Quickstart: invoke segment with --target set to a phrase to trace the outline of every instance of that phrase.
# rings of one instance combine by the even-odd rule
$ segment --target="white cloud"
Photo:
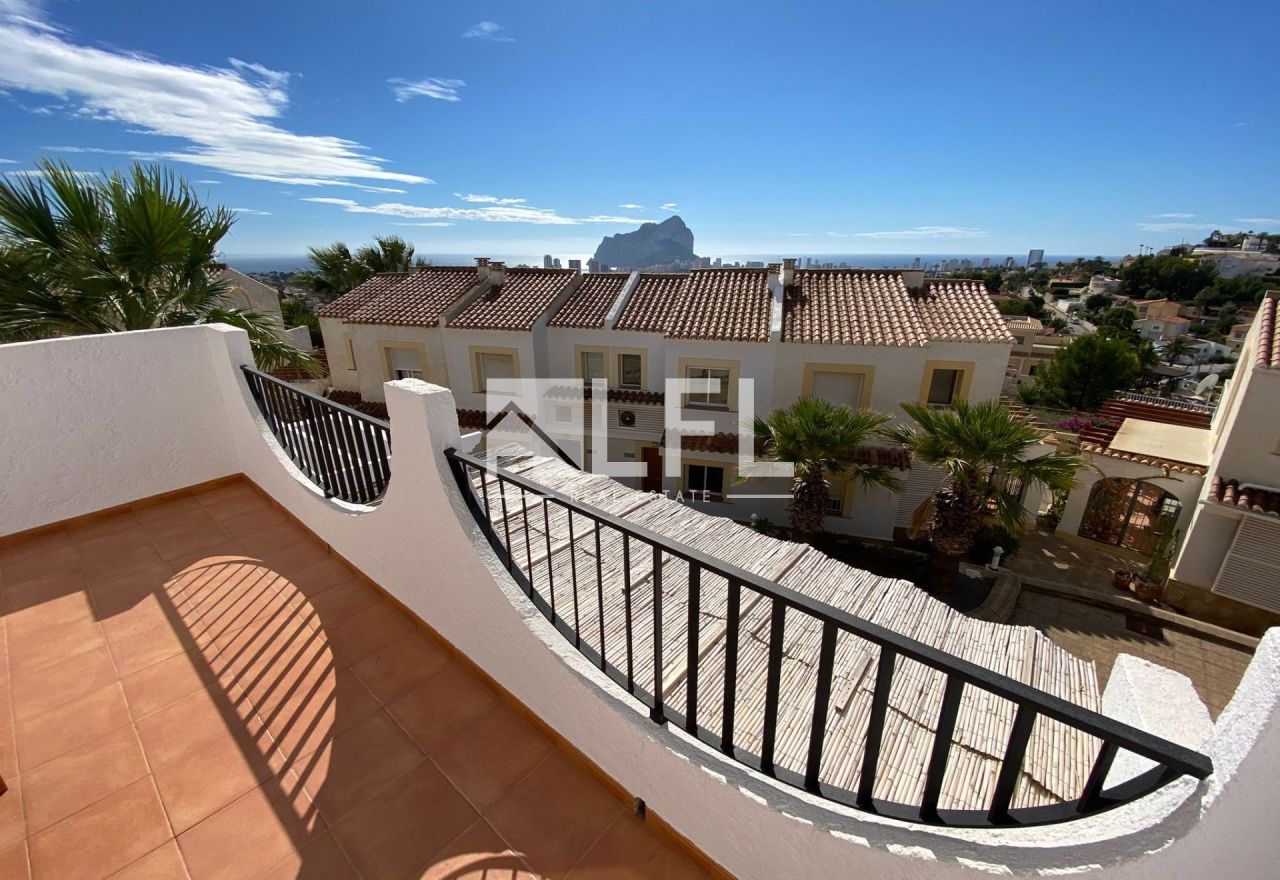
[[[45,21],[34,4],[15,0],[0,0],[0,87],[55,98],[76,117],[115,122],[141,133],[181,139],[185,147],[151,153],[158,159],[188,163],[237,176],[297,185],[353,185],[353,179],[428,184],[426,177],[388,170],[384,159],[370,155],[361,143],[334,136],[297,134],[273,123],[287,110],[289,74],[255,63],[232,59],[227,67],[195,67],[169,63],[134,52],[99,48],[73,43],[61,29]]]
[[[807,237],[811,236],[811,233],[786,233],[787,236],[792,237]]]
[[[526,199],[522,198],[502,198],[493,196],[467,193],[456,193],[455,191],[454,196],[459,199],[466,202],[471,203],[506,205],[517,205],[526,203]]]
[[[669,202],[661,205],[661,210],[671,212],[677,211],[678,207],[677,203],[673,202]]]
[[[591,223],[603,223],[632,225],[638,222],[636,218],[605,215],[594,215],[577,218],[560,215],[555,210],[516,204],[488,204],[483,207],[467,208],[447,206],[422,206],[399,203],[386,203],[363,205],[351,199],[328,197],[306,197],[303,201],[337,206],[350,213],[374,214],[416,220],[464,220],[545,225],[577,225]]]
[[[462,34],[463,38],[484,39],[496,42],[515,42],[514,38],[504,33],[504,27],[492,21],[481,21],[467,29]]]
[[[1268,217],[1254,217],[1250,218],[1239,218],[1235,220],[1236,223],[1270,227],[1280,226],[1280,218]]]
[[[459,88],[465,86],[465,82],[459,79],[429,77],[419,80],[409,80],[401,78],[392,78],[388,80],[397,102],[406,102],[416,97],[425,97],[448,102],[458,102],[462,100],[458,92]]]
[[[26,169],[1,172],[4,176],[35,177],[45,177],[45,172],[39,169]],[[92,171],[72,171],[73,175],[86,178],[92,178],[100,176],[98,172]]]
[[[1178,232],[1201,231],[1211,231],[1222,227],[1219,225],[1208,223],[1169,222],[1167,223],[1139,223],[1135,224],[1139,230],[1151,232]]]
[[[403,222],[393,223],[390,225],[400,227],[450,227],[456,224],[449,221],[430,221],[426,222],[409,223]]]
[[[899,239],[910,240],[933,239],[969,239],[985,237],[988,233],[984,230],[976,228],[936,225],[916,227],[904,230],[859,232],[845,234],[828,232],[828,236],[879,239]]]
[[[4,158],[0,158],[0,164],[18,164],[17,160],[15,160]]]
[[[213,185],[221,185],[223,181],[208,179],[199,179],[193,182],[198,184]]]
[[[251,208],[237,207],[231,209],[231,210],[240,214],[260,216],[272,216],[271,212]]]
[[[1168,213],[1163,213],[1151,215],[1150,216],[1157,219],[1190,219],[1196,217],[1195,213],[1176,212],[1166,212]]]
[[[644,206],[639,204],[631,203],[626,203],[620,204],[617,207],[628,210],[643,210]]]

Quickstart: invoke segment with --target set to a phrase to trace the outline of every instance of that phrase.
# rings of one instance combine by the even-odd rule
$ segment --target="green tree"
[[[916,403],[901,404],[915,424],[891,427],[885,434],[904,446],[915,460],[940,469],[946,476],[943,487],[917,510],[916,522],[929,528],[931,543],[946,556],[960,556],[970,551],[981,523],[993,517],[1011,532],[1022,528],[1029,514],[1018,493],[1006,491],[1007,485],[1042,485],[1053,491],[1068,491],[1082,463],[1079,457],[1058,450],[1035,456],[1033,450],[1044,438],[1044,434],[1012,414],[1008,408],[994,400],[971,404],[962,401],[947,409],[933,409]]]
[[[415,248],[399,236],[376,236],[372,245],[363,246],[352,252],[344,242],[338,242],[322,247],[309,248],[310,269],[297,273],[297,282],[312,292],[322,301],[327,302],[349,291],[379,272],[404,272],[414,267],[427,265],[427,261],[421,257],[414,259]]]
[[[1141,375],[1141,363],[1135,345],[1125,340],[1096,333],[1077,338],[1057,351],[1047,367],[1038,373],[1034,389],[1035,398],[1046,405],[1068,409],[1093,410],[1118,391],[1131,388]]]
[[[1216,278],[1216,270],[1211,264],[1189,256],[1169,254],[1165,255],[1146,255],[1135,258],[1120,269],[1119,275],[1124,287],[1124,293],[1134,298],[1169,298],[1181,301],[1191,301]]]
[[[766,419],[755,419],[754,430],[761,456],[769,460],[790,463],[795,468],[792,483],[792,527],[797,538],[805,540],[822,530],[829,494],[829,475],[843,476],[856,485],[867,487],[878,486],[899,492],[902,484],[889,468],[859,461],[858,450],[879,434],[889,417],[880,413],[837,405],[820,398],[802,397],[786,408],[775,410]]]
[[[1179,359],[1189,354],[1193,346],[1191,338],[1185,335],[1181,335],[1172,338],[1167,342],[1163,353],[1165,362],[1171,366],[1176,364]]]
[[[1089,295],[1086,299],[1084,303],[1087,310],[1091,312],[1101,312],[1110,306],[1114,300],[1111,295],[1104,293],[1097,293]]]
[[[274,318],[225,305],[225,286],[211,276],[217,247],[236,219],[228,208],[204,206],[187,182],[158,167],[135,164],[129,172],[87,176],[74,172],[66,163],[39,160],[39,175],[0,178],[0,338],[12,340],[135,330],[208,323],[226,323],[247,331],[260,367],[271,370],[289,364],[316,371],[315,359],[283,342]]]

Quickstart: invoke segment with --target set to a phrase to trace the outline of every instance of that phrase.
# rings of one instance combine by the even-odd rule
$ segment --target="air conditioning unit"
[[[636,422],[636,415],[634,411],[628,410],[622,410],[618,412],[618,422],[620,426],[630,428],[635,426]]]

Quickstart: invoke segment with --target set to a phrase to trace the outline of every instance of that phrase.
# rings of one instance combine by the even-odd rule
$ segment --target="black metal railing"
[[[248,386],[274,436],[293,461],[326,495],[352,503],[369,504],[379,500],[386,490],[390,476],[390,431],[388,423],[303,390],[248,366],[242,366]]]
[[[954,826],[1030,825],[1067,821],[1139,799],[1185,774],[1201,780],[1213,772],[1206,756],[850,614],[533,481],[481,458],[451,449],[445,453],[466,502],[507,569],[533,603],[595,665],[647,707],[654,723],[675,725],[754,770],[847,806],[907,821]],[[886,734],[891,688],[912,660],[943,676],[944,685],[927,758],[915,780],[918,802],[906,803],[876,795],[895,786],[885,775],[882,755],[894,755],[896,744]],[[1012,703],[1012,723],[991,756],[1000,763],[986,808],[939,808],[952,748],[960,734],[956,722],[967,689]],[[1078,795],[1043,805],[1013,806],[1033,732],[1040,721],[1064,725],[1097,740],[1096,756]],[[839,640],[844,648],[851,637],[878,647],[871,700],[860,754],[852,754],[849,739],[832,749],[826,747]],[[788,728],[782,732],[795,758],[784,762],[780,756],[779,706],[782,700],[784,644],[791,629],[809,627],[809,645],[818,644],[816,674],[800,694],[794,674],[787,678]],[[724,585],[723,651],[710,656],[701,638],[711,580]],[[763,689],[744,694],[738,683],[740,657],[749,639],[753,648],[768,644]],[[1157,765],[1120,784],[1106,787],[1106,780],[1121,749]],[[605,570],[624,581],[622,609],[610,608],[614,627],[606,625]],[[828,782],[823,771],[831,765],[858,769],[856,791]],[[663,692],[669,662],[684,663],[679,701]],[[663,601],[688,600],[687,617],[663,612]],[[663,581],[664,568],[669,580],[684,575],[686,594],[677,598]],[[664,619],[671,630],[687,626],[684,645],[663,638]],[[640,591],[632,570],[642,565],[653,595]],[[758,730],[745,731],[741,720],[748,712],[761,720]],[[570,557],[556,574],[552,552]],[[798,719],[793,704],[806,703],[810,693],[813,701]],[[562,528],[553,549],[553,521]]]

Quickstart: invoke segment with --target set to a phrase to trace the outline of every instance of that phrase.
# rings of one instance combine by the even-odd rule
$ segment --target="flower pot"
[[[1113,587],[1118,590],[1126,591],[1130,590],[1131,584],[1134,578],[1134,573],[1126,570],[1115,570],[1113,573]]]
[[[1135,577],[1132,581],[1132,591],[1139,600],[1150,603],[1157,601],[1162,593],[1162,586],[1157,582],[1149,581],[1139,577]]]

